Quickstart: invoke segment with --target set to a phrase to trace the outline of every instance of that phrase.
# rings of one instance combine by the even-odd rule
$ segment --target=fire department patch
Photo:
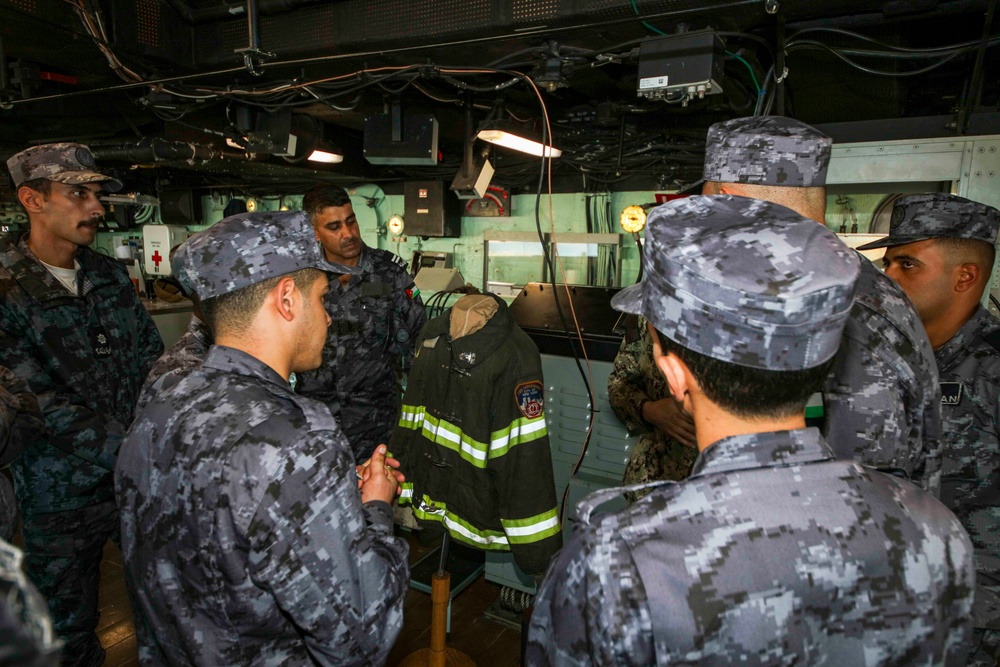
[[[543,386],[540,381],[533,381],[518,385],[515,390],[515,398],[521,413],[527,418],[531,419],[542,417],[544,413]]]

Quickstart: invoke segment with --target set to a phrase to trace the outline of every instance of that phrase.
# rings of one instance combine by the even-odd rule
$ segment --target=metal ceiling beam
[[[164,0],[188,25],[200,25],[211,22],[243,16],[246,12],[245,3],[229,2],[197,8],[193,7],[184,0]],[[322,2],[324,0],[259,0],[259,11],[265,14],[276,14],[289,12],[302,7]]]

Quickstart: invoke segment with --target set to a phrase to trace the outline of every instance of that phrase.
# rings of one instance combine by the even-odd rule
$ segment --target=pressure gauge
[[[620,225],[625,232],[634,234],[639,232],[645,227],[647,218],[645,210],[641,206],[635,205],[630,205],[623,210],[620,216]]]
[[[247,197],[246,202],[247,212],[255,212],[258,208],[258,203],[253,197]]]
[[[393,214],[387,221],[387,229],[395,236],[400,236],[404,228],[404,222],[403,217],[397,214]]]

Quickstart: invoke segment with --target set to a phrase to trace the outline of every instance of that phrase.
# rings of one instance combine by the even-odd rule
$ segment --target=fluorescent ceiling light
[[[308,156],[307,160],[312,161],[328,163],[339,163],[343,161],[344,156],[339,154],[317,149],[315,150]]]
[[[557,158],[561,156],[562,150],[549,146],[545,146],[539,142],[505,131],[484,129],[478,132],[477,138],[497,145],[540,157],[546,157]]]

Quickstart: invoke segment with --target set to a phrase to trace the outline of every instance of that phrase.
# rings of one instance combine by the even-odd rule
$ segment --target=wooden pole
[[[442,545],[441,561],[437,572],[432,576],[431,589],[431,600],[432,604],[431,619],[430,647],[418,650],[410,654],[400,663],[400,667],[475,667],[474,661],[466,654],[455,649],[449,649],[446,644],[448,608],[450,599],[450,573],[445,570],[449,540],[446,532]]]
[[[450,572],[440,571],[433,574],[431,598],[432,605],[430,651],[428,667],[447,667],[446,640],[447,613],[450,591]]]

